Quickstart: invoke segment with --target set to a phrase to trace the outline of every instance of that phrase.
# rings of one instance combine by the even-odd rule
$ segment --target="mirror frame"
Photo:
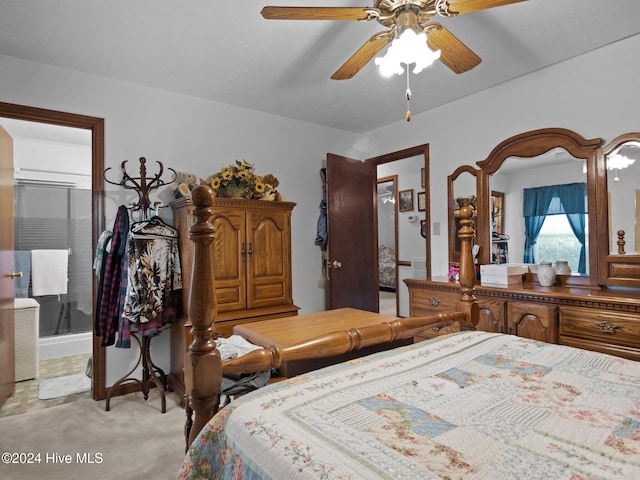
[[[476,240],[474,243],[479,244],[478,239],[482,238],[481,232],[483,228],[483,222],[477,221],[478,218],[483,218],[481,211],[481,206],[485,203],[482,198],[481,177],[481,171],[469,165],[464,165],[457,168],[452,174],[447,177],[448,209],[448,237],[449,263],[458,264],[460,260],[460,252],[455,250],[458,228],[455,224],[454,208],[456,199],[454,193],[454,182],[462,173],[469,173],[476,178],[476,197],[477,201],[476,212],[476,221],[474,221],[474,228],[476,232]]]
[[[594,286],[598,284],[598,252],[599,242],[597,226],[598,214],[597,204],[596,177],[599,172],[596,163],[598,157],[597,150],[603,143],[602,138],[586,139],[571,130],[560,128],[545,128],[522,133],[508,138],[495,147],[486,159],[476,162],[481,171],[480,180],[482,191],[477,200],[483,202],[482,208],[478,212],[478,226],[482,226],[478,231],[478,244],[483,245],[490,245],[489,210],[490,187],[488,178],[497,171],[508,157],[515,156],[525,158],[529,158],[534,162],[536,157],[558,147],[563,148],[576,158],[586,160],[587,170],[588,210],[596,214],[590,214],[588,219],[589,235],[588,257],[589,261],[589,276],[567,276],[563,283],[567,285],[583,285]],[[482,264],[489,264],[491,260],[491,248],[481,248],[478,261]]]
[[[601,227],[598,233],[598,244],[599,262],[598,267],[600,284],[609,286],[640,287],[640,255],[638,251],[633,254],[617,254],[611,253],[611,243],[609,221],[609,205],[608,178],[606,164],[607,157],[623,144],[629,141],[640,141],[640,132],[622,134],[605,146],[598,150],[597,163],[597,197],[598,205],[607,205],[598,211],[598,223]]]

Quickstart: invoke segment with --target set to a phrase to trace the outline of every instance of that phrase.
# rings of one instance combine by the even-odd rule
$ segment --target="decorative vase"
[[[571,269],[569,265],[567,260],[557,260],[555,264],[555,271],[557,275],[570,275],[571,273]]]
[[[556,272],[552,266],[551,262],[545,261],[541,261],[538,267],[537,275],[540,285],[546,287],[551,286],[554,284],[556,277]]]
[[[221,196],[227,198],[232,198],[237,199],[244,198],[244,192],[243,188],[238,186],[230,185],[220,189]]]

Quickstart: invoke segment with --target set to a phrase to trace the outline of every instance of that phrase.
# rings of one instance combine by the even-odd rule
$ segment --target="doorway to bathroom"
[[[7,123],[19,120],[25,129],[41,130],[34,142],[14,142],[18,160],[15,167],[14,205],[9,204],[17,227],[15,237],[17,251],[65,253],[67,262],[67,291],[58,293],[52,291],[44,295],[34,295],[32,283],[27,294],[42,303],[42,335],[39,344],[51,342],[42,352],[55,358],[61,352],[66,355],[63,359],[75,358],[77,349],[88,353],[84,358],[92,358],[91,396],[97,400],[105,397],[104,378],[104,354],[93,334],[92,322],[93,314],[92,309],[95,286],[93,279],[93,248],[98,234],[104,227],[104,207],[102,173],[104,166],[104,119],[0,102],[0,121]],[[61,153],[36,153],[43,145],[56,146],[65,151]],[[38,165],[21,165],[19,159],[24,152],[27,157],[39,159]],[[16,137],[30,137],[24,132],[14,132]],[[43,236],[55,240],[45,244]],[[29,219],[34,211],[39,219]],[[34,228],[40,232],[33,235]]]

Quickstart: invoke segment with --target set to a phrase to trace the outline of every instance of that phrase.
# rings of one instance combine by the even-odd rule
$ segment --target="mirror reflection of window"
[[[580,258],[579,254],[581,246],[568,221],[566,215],[551,215],[546,218],[538,236],[536,244],[533,249],[536,260],[541,261],[549,261],[553,263],[559,259],[563,260],[567,260],[572,272],[579,272],[579,264]],[[588,233],[586,237],[588,240]]]
[[[587,191],[586,182],[577,182],[569,184],[551,185],[523,189],[523,214],[525,229],[524,252],[524,263],[538,263],[542,260],[552,261],[559,260],[568,260],[567,256],[577,255],[578,261],[576,271],[581,274],[587,274],[587,226],[588,222]],[[559,230],[552,230],[546,237],[550,239],[546,253],[550,258],[542,258],[535,254],[535,247],[540,240],[540,233],[545,224],[551,220],[557,225],[561,225],[555,217],[563,217],[567,222],[570,228],[570,233],[566,236]],[[578,242],[577,247],[574,242],[574,238]]]
[[[525,259],[525,222],[523,214],[523,195],[524,189],[551,185],[550,179],[556,184],[586,183],[587,179],[584,160],[578,159],[562,148],[555,148],[542,155],[530,158],[512,157],[507,158],[498,171],[491,175],[489,180],[491,191],[504,192],[504,207],[503,218],[504,226],[502,234],[508,239],[509,263],[534,263]],[[550,258],[542,258],[533,251],[534,262],[537,263],[541,260],[548,260],[554,262],[559,259],[568,260],[567,256],[580,258],[582,248],[578,240],[575,251],[570,255],[563,253],[564,246],[557,254],[550,254]],[[545,220],[540,240],[544,244],[547,232],[551,235],[562,235],[566,228],[562,227],[561,231],[555,232],[554,227],[558,225],[553,221],[547,223]],[[585,264],[583,270],[589,273],[588,256],[588,236],[585,232]],[[571,271],[578,273],[579,269],[577,264]],[[584,221],[588,223],[588,211]]]

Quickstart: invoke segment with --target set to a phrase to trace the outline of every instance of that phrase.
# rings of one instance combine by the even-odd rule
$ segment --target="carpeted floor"
[[[167,392],[167,412],[162,414],[159,393],[153,388],[148,400],[144,400],[141,392],[112,398],[110,412],[105,412],[105,402],[86,399],[29,413],[0,418],[0,452],[3,456],[0,466],[0,479],[29,480],[43,478],[50,480],[100,479],[175,479],[183,457],[185,447],[183,430],[185,415],[174,393]],[[6,453],[15,453],[16,463],[6,463]],[[34,463],[24,463],[30,459]]]

